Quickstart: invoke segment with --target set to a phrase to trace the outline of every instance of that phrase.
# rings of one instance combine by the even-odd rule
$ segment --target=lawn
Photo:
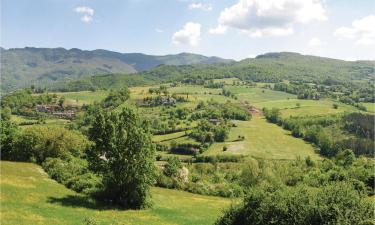
[[[272,159],[296,159],[297,156],[303,157],[310,156],[317,159],[319,157],[314,148],[311,144],[307,143],[301,139],[296,138],[291,135],[289,131],[283,129],[275,124],[269,123],[262,117],[254,116],[251,121],[235,121],[236,127],[232,128],[228,140],[224,143],[214,143],[203,155],[230,154],[236,154],[249,155],[257,158]],[[246,140],[238,141],[238,135],[244,136]],[[223,148],[225,145],[227,149],[224,153]]]
[[[19,225],[26,224],[84,224],[85,218],[92,218],[99,222],[99,224],[145,224],[149,225],[158,224],[189,224],[193,225],[198,224],[212,224],[221,213],[223,209],[229,206],[232,201],[223,198],[203,196],[180,191],[158,188],[152,188],[152,197],[154,204],[151,209],[143,210],[122,210],[103,207],[92,202],[80,195],[70,190],[50,179],[39,166],[29,163],[20,163],[1,161],[1,224],[5,225],[10,224],[15,224]]]

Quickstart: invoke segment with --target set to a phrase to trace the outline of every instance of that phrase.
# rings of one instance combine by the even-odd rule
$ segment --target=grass
[[[263,118],[258,116],[254,116],[251,121],[235,121],[236,127],[232,128],[228,140],[224,143],[214,143],[203,155],[230,154],[239,154],[252,156],[257,158],[272,159],[296,159],[297,156],[303,157],[310,156],[313,158],[319,158],[318,154],[316,154],[313,146],[300,139],[291,136],[290,131],[287,131],[276,125],[268,122]],[[238,141],[238,135],[245,136],[244,141]],[[223,151],[223,146],[227,146],[227,151]]]
[[[247,101],[251,104],[255,105],[255,103],[265,102],[272,101],[280,100],[295,99],[297,95],[294,95],[283,92],[260,88],[254,88],[243,86],[232,86],[226,88],[236,95],[240,101]]]
[[[83,91],[79,92],[59,92],[55,93],[59,98],[63,96],[65,97],[65,104],[67,105],[80,106],[84,104],[91,104],[95,102],[96,101],[98,102],[102,100],[108,95],[108,91],[93,91],[95,92],[89,91]]]
[[[359,111],[358,109],[350,105],[345,104],[337,102],[335,102],[329,99],[323,99],[318,101],[314,100],[295,100],[294,99],[295,103],[293,107],[293,100],[291,100],[286,104],[285,102],[283,103],[286,107],[281,110],[282,115],[283,117],[296,116],[305,116],[333,114],[341,113],[346,112],[355,112]],[[333,106],[334,103],[338,105],[338,109],[334,109]],[[300,107],[296,107],[296,102],[300,102]],[[272,103],[277,106],[277,103]]]
[[[144,224],[148,225],[161,224],[184,224],[188,225],[201,224],[212,224],[221,213],[222,209],[228,207],[231,201],[223,198],[203,196],[180,191],[158,188],[152,188],[152,197],[154,205],[151,209],[143,210],[122,210],[103,207],[94,203],[83,196],[76,193],[70,190],[50,179],[39,166],[29,163],[21,163],[1,161],[1,224],[7,225],[12,224],[20,225],[27,224],[84,224],[85,218],[92,218],[99,222],[99,224]]]
[[[30,122],[37,123],[37,120],[28,117],[16,115],[11,115],[11,119],[10,120],[16,124],[22,124],[20,123]],[[45,119],[45,124],[51,125],[64,126],[71,122],[70,121],[65,119],[53,118],[49,118]],[[25,126],[32,126],[30,125],[22,125]]]
[[[375,113],[375,103],[362,103],[366,108],[368,112],[370,112]]]

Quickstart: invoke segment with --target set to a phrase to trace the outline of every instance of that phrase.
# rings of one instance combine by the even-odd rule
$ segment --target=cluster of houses
[[[74,118],[76,114],[76,109],[64,110],[64,108],[59,105],[55,104],[46,104],[44,105],[37,105],[36,107],[36,111],[38,112],[51,114],[56,117],[63,119],[70,119]]]

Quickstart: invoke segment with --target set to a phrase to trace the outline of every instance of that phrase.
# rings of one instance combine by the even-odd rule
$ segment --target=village
[[[72,119],[75,117],[77,110],[76,108],[72,108],[70,107],[67,111],[64,107],[57,104],[42,104],[36,106],[36,111],[40,113],[43,113],[50,114],[57,118],[64,119]]]

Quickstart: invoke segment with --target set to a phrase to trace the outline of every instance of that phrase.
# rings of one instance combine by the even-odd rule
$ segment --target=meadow
[[[232,128],[227,141],[222,143],[215,143],[203,154],[206,155],[229,154],[238,154],[251,156],[256,158],[284,160],[285,159],[292,160],[298,157],[304,158],[308,156],[316,159],[320,158],[318,154],[315,153],[315,149],[311,144],[307,143],[301,139],[296,138],[291,135],[290,131],[287,131],[274,124],[269,123],[263,118],[258,116],[254,116],[251,121],[235,121],[236,127]],[[238,140],[239,135],[246,137],[243,141]],[[223,151],[223,146],[227,146],[227,150]]]
[[[102,206],[69,189],[49,178],[42,168],[34,164],[2,161],[1,164],[1,220],[3,225],[54,224],[84,224],[86,220],[93,220],[101,224],[139,224],[156,225],[183,224],[187,225],[202,224],[212,224],[220,214],[222,210],[230,205],[231,200],[223,198],[213,197],[191,194],[187,192],[160,188],[152,188],[152,200],[154,204],[152,208],[145,210],[122,210],[106,206]]]

